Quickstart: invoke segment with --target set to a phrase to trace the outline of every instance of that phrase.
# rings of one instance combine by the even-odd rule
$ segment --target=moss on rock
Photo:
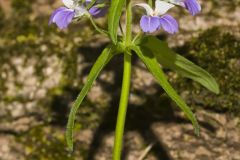
[[[40,125],[36,127],[23,134],[23,135],[16,138],[18,142],[19,142],[25,146],[21,149],[24,154],[26,159],[47,160],[68,160],[83,159],[82,155],[86,155],[86,152],[85,154],[87,148],[84,148],[84,144],[80,145],[81,146],[77,145],[78,148],[81,148],[71,153],[67,150],[67,149],[63,130],[62,130],[58,128],[53,128],[46,125]]]
[[[188,102],[194,105],[200,105],[204,107],[218,111],[231,111],[235,113],[240,113],[240,93],[239,95],[240,87],[240,40],[238,36],[239,32],[235,29],[231,28],[231,32],[226,30],[228,27],[215,27],[206,31],[205,31],[196,38],[189,42],[187,42],[184,46],[177,49],[179,53],[182,53],[186,57],[205,69],[215,77],[220,87],[221,93],[217,95],[211,93],[199,85],[194,82],[188,83],[188,80],[182,78],[178,78],[175,83],[178,88],[183,94],[186,93]]]

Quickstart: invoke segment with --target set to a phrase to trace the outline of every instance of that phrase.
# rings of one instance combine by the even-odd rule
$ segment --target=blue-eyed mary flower
[[[197,14],[201,11],[201,7],[197,0],[169,0],[168,2],[173,4],[181,6],[187,9],[193,16]]]
[[[52,14],[50,18],[49,24],[56,23],[59,29],[63,29],[67,28],[69,24],[73,21],[74,18],[79,18],[85,15],[89,14],[96,18],[104,16],[107,10],[107,7],[98,7],[98,5],[94,5],[88,10],[87,7],[88,4],[90,4],[91,0],[86,0],[86,2],[82,3],[80,1],[76,0],[62,0],[62,1],[65,6],[66,7],[61,7],[55,10]],[[97,0],[96,3],[97,4]]]
[[[97,0],[94,6],[93,6],[89,9],[89,13],[95,18],[103,17],[107,12],[108,9],[108,5],[104,3],[107,3],[107,0]],[[86,0],[87,5],[93,0]]]
[[[108,5],[106,3],[109,1],[105,0],[96,0],[95,4],[89,9],[89,13],[95,18],[103,17],[107,12],[108,8]],[[86,0],[86,6],[90,4],[92,1],[93,0]]]
[[[155,10],[152,9],[149,5],[145,3],[140,3],[136,5],[142,7],[146,10],[146,14],[148,15],[143,15],[140,21],[140,26],[143,31],[148,33],[152,33],[162,28],[167,32],[171,34],[176,33],[178,30],[178,24],[174,18],[166,13],[166,12],[174,6],[173,4],[158,0],[156,0],[155,3]]]

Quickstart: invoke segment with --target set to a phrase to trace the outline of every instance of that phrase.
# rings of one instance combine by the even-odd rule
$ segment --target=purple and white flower
[[[144,3],[137,4],[137,6],[143,7],[146,11],[147,15],[142,16],[141,20],[140,21],[140,26],[143,31],[143,32],[152,33],[162,28],[162,29],[171,34],[178,32],[178,24],[176,20],[170,15],[166,14],[165,13],[174,6],[173,4],[158,0],[156,0],[155,3],[155,10],[152,9],[148,4]]]
[[[89,13],[95,18],[99,18],[104,16],[105,15],[106,15],[108,8],[107,6],[105,7],[100,8],[96,6],[94,6],[89,9]]]
[[[198,2],[197,0],[169,0],[169,4],[170,3],[181,6],[187,9],[193,16],[197,14],[201,11],[201,6]]]
[[[56,23],[59,29],[63,29],[67,28],[69,24],[73,21],[74,18],[79,18],[85,15],[91,15],[95,18],[101,17],[105,15],[107,11],[107,7],[105,7],[101,8],[96,5],[92,6],[88,11],[86,6],[92,1],[90,0],[86,0],[86,3],[82,4],[76,0],[62,0],[62,1],[65,6],[66,7],[61,7],[55,10],[52,14],[49,21],[49,24]]]
[[[105,16],[107,12],[108,8],[108,6],[106,5],[101,6],[103,7],[99,7],[99,3],[100,5],[105,3],[107,1],[105,0],[96,0],[95,5],[93,6],[89,9],[89,13],[95,18],[97,18]],[[86,5],[90,4],[92,0],[86,0]]]

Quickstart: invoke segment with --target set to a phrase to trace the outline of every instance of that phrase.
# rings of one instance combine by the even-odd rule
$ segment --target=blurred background
[[[75,150],[72,155],[66,150],[65,130],[68,114],[72,103],[81,89],[86,79],[88,72],[103,48],[109,43],[108,39],[96,33],[88,20],[82,20],[77,24],[71,24],[68,30],[60,31],[55,25],[48,26],[49,16],[53,10],[62,5],[61,0],[0,0],[0,160],[110,160],[111,156],[121,83],[122,73],[122,56],[115,57],[109,65],[104,69],[80,108],[78,113],[75,131]],[[201,126],[201,137],[196,137],[193,132],[192,126],[179,110],[158,85],[142,63],[134,55],[133,62],[132,85],[127,119],[123,159],[132,160],[240,160],[240,30],[240,0],[205,0],[201,2],[203,10],[200,15],[193,17],[183,10],[176,8],[170,11],[178,20],[180,24],[180,32],[175,35],[167,35],[161,32],[156,35],[161,39],[166,40],[173,49],[205,69],[215,77],[221,88],[221,92],[218,96],[211,93],[193,81],[183,78],[179,75],[169,70],[165,70],[171,83],[196,114]],[[140,13],[133,17],[135,22],[134,32],[139,32],[138,24]],[[97,19],[97,24],[102,27],[106,27],[106,19]]]

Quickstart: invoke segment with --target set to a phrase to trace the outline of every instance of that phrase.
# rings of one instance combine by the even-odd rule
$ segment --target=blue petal
[[[61,7],[57,9],[51,14],[51,16],[49,21],[49,25],[53,23],[54,23],[53,20],[53,19],[57,13],[68,8],[64,7]]]
[[[184,3],[186,8],[192,15],[196,15],[197,14],[201,11],[201,7],[199,3],[198,4],[197,0],[185,0]]]
[[[57,25],[59,29],[64,29],[68,27],[68,26],[72,21],[75,14],[74,10],[72,9],[70,9],[63,7],[60,8],[54,11],[50,19],[50,24],[52,23],[56,23],[56,25]]]
[[[140,21],[140,26],[143,31],[143,32],[152,33],[156,31],[160,28],[160,23],[159,19],[161,18],[153,16],[148,16],[144,15],[144,17],[143,15]]]
[[[108,8],[109,7],[98,8],[100,7],[94,6],[89,9],[89,13],[95,18],[97,18],[105,16],[107,12]]]
[[[163,29],[167,32],[171,34],[173,34],[177,32],[178,32],[178,27],[179,27],[177,22],[173,17],[169,15],[164,15],[166,16],[162,16],[160,19],[160,24]]]

